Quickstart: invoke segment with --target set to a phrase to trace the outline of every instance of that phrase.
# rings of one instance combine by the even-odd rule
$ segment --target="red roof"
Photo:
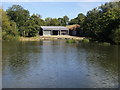
[[[69,30],[77,30],[75,29],[81,26],[77,24],[73,25],[69,25],[65,27],[69,28]]]

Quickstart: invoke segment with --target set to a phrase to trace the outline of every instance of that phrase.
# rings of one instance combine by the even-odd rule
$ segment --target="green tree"
[[[18,31],[16,25],[17,24],[13,21],[10,21],[8,16],[7,15],[5,11],[2,10],[4,9],[0,9],[0,13],[2,13],[2,21],[1,19],[2,23],[2,38],[5,39],[11,39],[16,36],[18,36]]]
[[[71,19],[69,23],[69,25],[78,24],[78,20],[75,18],[73,19]]]
[[[41,15],[37,14],[33,14],[30,19],[34,21],[36,25],[42,26],[45,25],[45,22],[42,18],[41,20]]]
[[[50,25],[51,26],[60,26],[61,24],[58,19],[54,18],[52,20],[51,18]]]
[[[45,24],[48,26],[50,26],[50,21],[51,23],[52,18],[48,17],[46,18],[45,19]]]
[[[24,36],[29,37],[36,36],[37,35],[40,28],[40,26],[45,25],[45,23],[43,19],[40,18],[42,17],[38,14],[34,14],[31,16],[29,15],[29,11],[23,8],[22,6],[18,5],[14,5],[8,9],[7,10],[7,14],[10,18],[11,20],[15,21],[19,30],[19,32],[20,36]]]
[[[60,26],[65,26],[65,23],[63,18],[58,18],[59,23],[60,21]]]
[[[60,26],[61,24],[61,23],[57,18],[53,18],[47,17],[49,18],[45,18],[45,22],[47,26]]]
[[[23,8],[22,6],[18,5],[14,5],[6,10],[7,14],[10,18],[12,20],[17,23],[18,28],[24,25],[24,21],[25,23],[27,19],[28,21],[30,14],[29,16],[29,11]]]
[[[37,35],[38,35],[39,29],[40,31],[40,26],[43,25],[44,22],[41,22],[42,18],[41,20],[40,15],[36,14],[38,15],[33,14],[29,19],[30,20],[27,20],[24,24],[24,26],[20,27],[21,35],[22,36],[29,37],[33,37]]]
[[[120,2],[111,2],[100,6],[100,7],[92,9],[93,10],[88,11],[88,12],[85,18],[81,27],[83,28],[81,28],[83,31],[85,36],[96,38],[98,40],[107,42],[116,43],[118,44],[120,42],[119,39],[120,41],[119,37],[120,39],[119,32],[120,34],[119,30],[120,26],[119,28],[120,24]]]
[[[69,25],[77,24],[81,25],[83,23],[85,16],[85,15],[81,13],[79,14],[78,15],[76,18],[72,19],[69,21]]]
[[[68,16],[63,16],[63,19],[66,27],[67,24],[68,26],[69,18]]]
[[[81,13],[79,14],[78,15],[76,19],[78,20],[78,23],[77,24],[81,25],[83,23],[85,16],[85,15]]]

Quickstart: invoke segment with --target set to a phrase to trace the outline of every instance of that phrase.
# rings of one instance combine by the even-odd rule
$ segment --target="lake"
[[[73,44],[68,43],[67,44],[65,40],[45,40],[41,41],[37,41],[15,42],[8,41],[10,42],[3,41],[2,53],[3,57],[2,56],[3,64],[3,70],[2,77],[3,83],[2,81],[3,88],[55,88],[105,88],[117,88],[118,86],[118,57],[120,58],[118,54],[120,50],[120,46],[114,45],[107,46],[101,45],[97,43],[81,43],[83,42],[77,43],[71,43]]]

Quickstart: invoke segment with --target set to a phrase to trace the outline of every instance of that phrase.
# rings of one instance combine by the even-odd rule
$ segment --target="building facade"
[[[39,35],[44,35],[42,36],[51,35],[69,35],[69,29],[67,27],[61,26],[41,26],[41,29]]]

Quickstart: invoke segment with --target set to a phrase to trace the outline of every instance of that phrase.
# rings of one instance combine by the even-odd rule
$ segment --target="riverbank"
[[[77,40],[82,40],[86,37],[82,37],[72,36],[66,35],[62,35],[60,36],[44,36],[30,37],[20,37],[20,41],[33,41],[46,40],[52,40],[63,39],[70,40],[68,39]]]

